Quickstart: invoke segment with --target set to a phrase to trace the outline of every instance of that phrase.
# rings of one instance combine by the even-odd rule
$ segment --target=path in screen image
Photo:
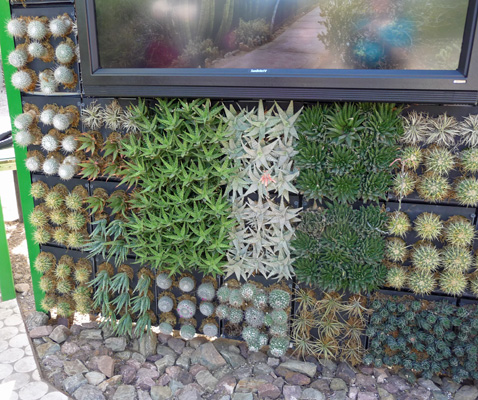
[[[325,64],[330,66],[332,60],[328,58],[328,53],[323,44],[316,36],[325,29],[319,21],[321,20],[320,13],[320,6],[316,8],[294,22],[282,33],[272,41],[249,52],[241,52],[236,55],[215,62],[212,66],[214,68],[265,68],[314,69],[319,68]]]

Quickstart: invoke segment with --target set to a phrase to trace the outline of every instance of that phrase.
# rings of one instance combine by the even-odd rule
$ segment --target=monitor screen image
[[[326,69],[385,70],[457,70],[462,50],[469,0],[196,0],[94,0],[99,62],[101,68],[131,68],[152,69],[156,68],[255,69],[285,69],[318,70]]]

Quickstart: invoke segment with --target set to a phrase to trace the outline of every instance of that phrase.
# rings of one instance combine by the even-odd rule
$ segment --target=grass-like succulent
[[[427,174],[422,176],[419,180],[417,184],[417,190],[421,198],[427,201],[431,202],[435,202],[442,201],[448,198],[451,192],[451,187],[448,181],[447,177],[441,176],[439,175]]]
[[[53,270],[56,264],[56,260],[55,256],[51,253],[47,252],[41,252],[37,257],[35,260],[34,265],[35,270],[42,274],[45,274]]]
[[[37,182],[32,183],[30,193],[31,196],[36,200],[44,199],[46,195],[47,195],[49,191],[49,187],[48,186],[45,182],[41,181],[37,181]]]
[[[465,247],[467,247],[471,245],[475,236],[475,231],[473,225],[465,217],[461,216],[453,216],[445,223],[444,236],[445,240],[451,245]]]
[[[442,264],[445,270],[449,270],[463,273],[467,272],[470,268],[472,264],[472,256],[469,249],[465,247],[449,245],[443,249],[442,254]]]
[[[406,235],[411,229],[411,224],[410,219],[407,214],[401,211],[395,211],[390,213],[389,212],[389,217],[387,225],[387,228],[390,235],[398,236],[402,238],[406,236]]]
[[[460,179],[457,183],[455,187],[454,194],[455,192],[455,198],[459,201],[461,205],[475,207],[478,205],[478,179],[473,177],[469,177],[471,178],[466,178]]]
[[[429,133],[430,125],[430,120],[427,114],[422,113],[418,113],[415,111],[411,111],[407,116],[403,118],[403,124],[404,132],[401,141],[408,144],[416,145],[426,140]]]
[[[419,238],[423,240],[437,240],[440,236],[442,232],[443,228],[443,223],[441,220],[439,215],[432,213],[425,212],[417,216],[414,222],[414,228]]]
[[[478,146],[478,115],[469,115],[467,118],[466,116],[460,125],[461,143],[462,144],[473,148]]]
[[[478,172],[478,148],[471,148],[462,151],[459,156],[460,158],[460,166],[465,173],[470,173],[474,174],[474,173]]]
[[[424,163],[426,171],[431,173],[446,176],[454,168],[455,164],[455,157],[453,153],[449,150],[443,147],[433,146],[425,151]]]
[[[404,240],[400,238],[396,237],[390,237],[386,239],[385,248],[385,255],[388,260],[395,262],[404,262],[408,257],[409,252],[406,244]]]
[[[417,181],[417,176],[415,173],[408,171],[404,171],[402,172],[398,172],[395,176],[393,182],[393,190],[396,196],[400,198],[406,197],[414,191]]]
[[[455,138],[461,133],[459,125],[457,121],[453,116],[449,116],[445,113],[440,115],[436,118],[430,119],[430,128],[429,133],[427,139],[427,144],[436,144],[440,146],[452,147],[455,143]]]
[[[410,145],[404,147],[401,151],[400,158],[401,156],[401,162],[403,166],[407,169],[415,172],[423,161],[423,154],[422,149],[418,146],[414,145]]]
[[[388,268],[386,280],[386,285],[395,289],[399,290],[405,287],[407,282],[408,276],[406,268],[400,266],[396,264],[391,264]]]
[[[441,259],[439,250],[432,244],[425,242],[415,244],[413,251],[412,251],[411,255],[411,259],[412,263],[416,270],[432,272],[436,270],[440,267],[441,263]]]
[[[468,281],[465,275],[461,272],[453,270],[446,270],[440,275],[439,282],[440,289],[447,294],[454,296],[458,296],[462,295],[465,291],[468,285]]]
[[[431,272],[425,270],[421,270],[415,269],[409,274],[408,281],[409,288],[416,294],[425,295],[429,294],[435,289],[436,285],[436,280],[434,276]]]

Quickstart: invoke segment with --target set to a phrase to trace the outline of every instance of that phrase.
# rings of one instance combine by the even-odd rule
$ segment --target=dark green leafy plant
[[[317,286],[325,291],[348,290],[355,293],[371,291],[382,285],[386,277],[387,270],[383,263],[385,243],[382,233],[385,228],[387,217],[386,213],[376,206],[362,207],[357,211],[346,205],[333,204],[324,209],[320,208],[316,211],[307,211],[303,213],[301,222],[296,229],[296,239],[291,243],[295,251],[296,260],[294,264],[298,281]]]

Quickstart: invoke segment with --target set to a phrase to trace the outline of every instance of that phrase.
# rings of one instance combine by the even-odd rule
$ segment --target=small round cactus
[[[48,294],[42,299],[41,304],[41,308],[46,311],[50,311],[52,309],[57,306],[58,301],[56,297],[50,294]]]
[[[218,289],[217,293],[217,297],[220,303],[225,303],[229,302],[230,292],[231,294],[231,290],[230,288],[226,286],[222,286],[222,287]]]
[[[71,86],[75,84],[76,82],[76,77],[74,72],[70,69],[65,66],[61,65],[55,69],[54,74],[55,81],[60,84],[62,84],[66,86]]]
[[[386,239],[385,248],[385,255],[390,261],[397,262],[404,262],[408,257],[408,251],[407,246],[404,240],[400,238],[396,237],[390,237]]]
[[[417,176],[413,172],[407,171],[398,173],[394,178],[393,185],[393,190],[396,196],[400,198],[405,197],[409,195],[414,191],[416,184],[417,180]]]
[[[68,164],[73,166],[77,166],[81,161],[77,156],[73,155],[70,155],[64,158],[63,164]]]
[[[41,228],[45,227],[48,223],[48,212],[44,205],[42,204],[43,205],[36,206],[29,216],[29,220],[32,226],[36,228]]]
[[[156,283],[159,288],[163,290],[167,290],[171,288],[172,284],[172,279],[165,273],[160,273],[156,278]]]
[[[264,325],[264,322],[265,316],[263,311],[257,308],[251,307],[250,307],[246,309],[245,314],[245,319],[247,323],[251,326],[258,328]]]
[[[460,153],[460,165],[464,172],[472,173],[473,174],[477,172],[478,172],[478,148],[470,148],[472,149],[467,149]]]
[[[436,285],[436,281],[434,276],[431,272],[424,270],[415,270],[410,273],[408,281],[409,286],[412,291],[417,294],[422,294],[427,295],[431,293],[435,289]]]
[[[416,171],[420,165],[423,160],[423,154],[421,148],[415,145],[411,145],[403,148],[401,152],[401,161],[404,166],[409,170]]]
[[[30,70],[20,70],[12,74],[11,81],[12,85],[17,89],[25,92],[32,91],[35,85],[34,73],[30,72]]]
[[[57,305],[57,312],[58,316],[66,318],[71,316],[73,313],[72,305],[70,301],[64,300],[60,300]]]
[[[15,143],[20,147],[26,147],[32,145],[35,140],[35,138],[32,134],[32,133],[26,130],[19,130],[14,136]]]
[[[470,289],[472,293],[473,293],[475,297],[478,297],[478,275],[476,272],[470,276]]]
[[[85,234],[81,232],[76,231],[74,232],[70,232],[68,235],[67,242],[66,240],[67,247],[71,248],[78,249],[82,248],[85,244],[86,243],[86,239]]]
[[[67,43],[61,43],[56,47],[55,52],[55,56],[58,62],[62,64],[69,64],[74,60],[75,54],[73,47],[69,44]]]
[[[66,223],[69,216],[68,215],[66,209],[62,208],[58,209],[55,209],[50,211],[49,216],[51,222],[56,225],[62,225]]]
[[[173,307],[174,307],[174,303],[171,297],[167,296],[162,296],[158,301],[158,307],[159,311],[164,312],[168,312],[172,311]]]
[[[192,291],[194,289],[195,285],[193,278],[187,276],[180,279],[178,285],[180,290],[187,293]]]
[[[425,240],[437,240],[440,236],[442,232],[443,228],[443,223],[440,219],[439,215],[432,213],[422,213],[415,219],[414,224],[414,228],[419,238]]]
[[[44,275],[40,278],[39,286],[42,291],[46,293],[53,293],[55,289],[55,285],[54,278],[52,275],[48,274]]]
[[[41,154],[39,155],[32,155],[28,157],[27,158],[25,162],[26,168],[31,172],[36,172],[40,171],[43,162]]]
[[[65,196],[60,192],[56,190],[52,190],[46,195],[45,199],[45,203],[46,207],[50,209],[50,210],[59,209],[64,205]]]
[[[159,330],[162,334],[171,335],[173,331],[173,328],[171,324],[166,322],[163,322],[159,324]]]
[[[59,245],[66,245],[68,239],[69,231],[62,227],[57,227],[53,232],[52,236],[54,241]]]
[[[236,307],[238,308],[242,306],[244,302],[244,300],[241,294],[240,289],[232,289],[230,293],[229,300],[229,304],[234,307]]]
[[[235,324],[239,324],[243,319],[243,313],[241,309],[233,307],[230,307],[229,310],[229,314],[227,317],[227,318],[231,323]]]
[[[446,175],[454,168],[455,164],[455,156],[447,149],[439,147],[432,147],[426,152],[424,165],[425,163],[426,172],[429,172],[433,174]]]
[[[230,311],[230,307],[228,305],[224,304],[219,304],[221,305],[218,305],[215,312],[218,319],[226,319],[229,315]]]
[[[436,247],[432,243],[418,243],[414,248],[411,255],[411,260],[413,265],[417,270],[424,271],[432,272],[439,268],[441,264],[441,260],[440,253]]]
[[[461,296],[465,291],[468,285],[467,277],[461,272],[452,270],[447,270],[442,273],[439,280],[440,288],[442,291],[449,295],[456,296]]]
[[[448,243],[452,245],[466,247],[471,245],[473,241],[475,234],[474,228],[472,224],[464,217],[460,216],[451,217],[445,224],[444,235],[445,239]]]
[[[46,274],[47,272],[51,271],[55,268],[56,262],[55,256],[51,253],[47,252],[41,252],[37,257],[35,260],[34,265],[35,270],[42,274]]]
[[[290,304],[291,300],[291,296],[287,291],[279,289],[273,289],[269,294],[269,305],[274,309],[286,309]]]
[[[471,178],[465,178],[460,180],[457,184],[455,188],[455,198],[459,201],[461,205],[474,207],[478,206],[478,179],[473,177]]]
[[[387,286],[391,287],[398,290],[402,289],[406,285],[407,277],[407,273],[406,269],[399,266],[393,266],[388,269],[387,274],[386,280]]]
[[[41,245],[43,245],[47,243],[51,240],[51,234],[49,229],[45,228],[39,228],[35,230],[33,237],[35,243]]]
[[[43,124],[48,126],[53,124],[53,119],[56,114],[56,112],[54,109],[50,108],[47,108],[43,110],[40,115],[40,120],[42,123]]]
[[[55,271],[55,276],[59,279],[65,280],[69,278],[71,276],[74,266],[74,262],[71,256],[65,255],[63,255],[58,261]]]
[[[214,312],[215,308],[212,302],[202,302],[199,307],[199,312],[200,310],[201,314],[207,317],[211,316]]]
[[[274,324],[270,326],[269,330],[269,334],[274,337],[286,337],[288,334],[288,328],[287,324]]]
[[[472,256],[469,250],[465,247],[449,245],[444,248],[442,252],[442,256],[443,266],[445,270],[449,270],[458,272],[462,273],[467,272],[470,268],[472,264]]]
[[[60,166],[60,162],[54,157],[49,157],[44,161],[43,166],[43,171],[45,175],[49,175],[49,176],[57,174]]]
[[[58,83],[55,78],[53,71],[52,71],[48,69],[39,73],[39,75],[40,91],[46,95],[51,95],[58,91]]]
[[[177,311],[180,317],[183,318],[187,319],[191,318],[195,315],[196,309],[196,305],[190,300],[184,300],[180,301],[177,307]]]
[[[46,57],[48,53],[48,51],[47,47],[43,44],[35,41],[28,44],[27,50],[31,57],[39,59]]]
[[[70,213],[66,222],[68,228],[73,231],[78,231],[82,229],[86,226],[87,220],[86,215],[80,212],[73,212],[71,213]]]
[[[396,211],[389,214],[388,228],[389,234],[397,236],[404,238],[411,229],[411,223],[408,215],[400,211]]]
[[[79,283],[80,284],[87,284],[90,279],[90,277],[92,269],[92,265],[90,261],[84,258],[80,258],[82,259],[79,259],[75,266],[74,277],[75,277],[75,281]]]
[[[21,49],[17,49],[11,52],[8,56],[8,61],[13,67],[18,68],[22,68],[26,66],[28,62],[29,56],[27,52],[27,51],[22,48]]]
[[[254,284],[250,283],[247,283],[243,285],[242,286],[240,290],[241,290],[241,294],[245,301],[252,301],[253,298],[257,290],[257,288]]]
[[[49,24],[49,28],[51,32],[54,37],[64,37],[68,35],[71,31],[73,26],[72,22],[68,16],[66,15],[61,15],[51,20]]]
[[[451,187],[446,177],[438,175],[423,175],[417,184],[417,190],[421,198],[427,201],[432,202],[442,201],[446,199],[450,195],[451,191]]]
[[[52,123],[54,128],[60,131],[64,131],[68,129],[70,126],[72,121],[72,117],[70,113],[57,113],[53,118]]]
[[[78,143],[74,136],[72,135],[68,135],[62,139],[61,144],[62,150],[66,153],[71,153],[76,151],[78,147]]]
[[[266,325],[271,326],[275,324],[282,325],[287,324],[289,317],[289,315],[283,310],[273,310],[272,312],[268,314],[268,317],[269,323]]]
[[[32,183],[30,193],[32,197],[36,200],[44,199],[44,198],[47,194],[49,191],[49,189],[45,182],[41,181],[37,181],[37,182]]]
[[[197,295],[201,300],[206,301],[211,301],[214,299],[216,291],[213,284],[210,282],[205,282],[205,283],[200,284],[197,290]]]
[[[71,193],[68,194],[65,199],[65,205],[69,210],[74,211],[78,211],[83,207],[84,199],[86,198],[87,194],[86,189],[82,186],[76,186]]]
[[[17,19],[12,19],[8,22],[7,27],[7,32],[12,36],[16,38],[23,38],[27,33],[27,26],[26,21],[20,18],[15,18]]]
[[[59,143],[57,138],[53,135],[48,134],[44,136],[43,137],[41,143],[43,149],[48,152],[52,152],[57,150],[59,146]]]
[[[22,113],[15,118],[14,123],[15,127],[19,130],[27,130],[33,123],[35,119],[33,115],[30,113]]]
[[[242,335],[243,339],[247,342],[250,342],[257,341],[259,338],[260,331],[256,328],[250,326],[246,326],[242,331]]]
[[[74,177],[77,172],[77,166],[64,162],[59,166],[58,170],[58,174],[61,179],[67,181],[65,180],[70,180]]]
[[[190,340],[194,338],[196,333],[196,329],[192,325],[188,324],[181,326],[180,331],[180,336],[185,340]]]
[[[210,337],[217,337],[219,332],[218,333],[218,328],[216,324],[210,323],[206,323],[203,327],[203,332],[205,336]]]
[[[31,39],[37,41],[42,41],[47,38],[47,37],[49,33],[48,27],[41,21],[37,19],[33,19],[28,23],[27,28],[27,34],[30,38]]]
[[[270,352],[272,356],[276,357],[280,357],[284,356],[287,351],[289,347],[289,338],[287,337],[273,337],[270,342]]]
[[[261,309],[263,309],[267,306],[268,302],[268,297],[267,293],[263,290],[259,290],[256,294],[253,299],[253,303],[254,307]]]

